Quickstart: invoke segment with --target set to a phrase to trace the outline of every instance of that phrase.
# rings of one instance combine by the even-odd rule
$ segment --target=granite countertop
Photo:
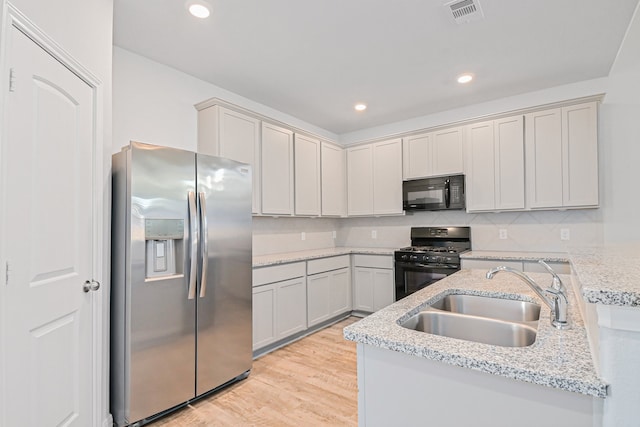
[[[396,248],[366,248],[344,247],[334,247],[332,248],[327,248],[293,252],[256,256],[253,257],[253,267],[262,267],[287,263],[312,260],[313,259],[335,256],[353,254],[388,255],[393,255]]]
[[[527,261],[537,261],[541,259],[548,262],[569,262],[569,257],[567,253],[545,252],[499,251],[481,251],[473,250],[459,255],[463,259],[472,259],[491,260],[495,259],[504,260]]]
[[[571,329],[559,331],[550,324],[550,311],[526,285],[513,275],[499,274],[491,280],[485,279],[485,270],[461,270],[345,328],[344,337],[348,340],[479,371],[562,390],[598,397],[607,397],[607,385],[597,376],[591,355],[586,332],[568,276],[561,276],[568,289]],[[403,328],[399,324],[418,312],[424,307],[445,295],[463,293],[524,300],[541,303],[542,307],[536,340],[531,346],[518,348],[496,346],[434,335]],[[548,282],[548,273],[530,273],[531,277],[540,283]]]
[[[630,244],[611,245],[606,247],[590,248],[578,248],[570,250],[570,259],[573,270],[577,276],[581,287],[581,292],[587,302],[591,303],[631,307],[640,307],[640,244]]]

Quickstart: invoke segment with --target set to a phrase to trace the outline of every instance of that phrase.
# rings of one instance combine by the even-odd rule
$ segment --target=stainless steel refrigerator
[[[207,156],[187,151],[133,142],[113,157],[112,263],[111,310],[111,409],[117,427],[154,419],[156,415],[181,406],[225,384],[247,376],[252,365],[251,219],[251,166],[227,159]]]

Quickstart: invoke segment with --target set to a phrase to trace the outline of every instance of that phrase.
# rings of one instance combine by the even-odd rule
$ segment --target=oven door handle
[[[457,269],[460,267],[455,265],[439,264],[431,264],[411,263],[407,263],[397,262],[395,263],[396,267],[407,268],[418,267],[422,268],[437,269]]]

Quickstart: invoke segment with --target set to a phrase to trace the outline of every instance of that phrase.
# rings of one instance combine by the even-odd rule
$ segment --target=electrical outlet
[[[560,239],[566,241],[570,240],[570,229],[566,228],[562,228],[560,231]]]
[[[508,234],[507,229],[499,229],[499,239],[503,239],[503,240],[508,238]]]
[[[337,233],[336,231],[332,231],[332,238],[335,239],[337,238]]]
[[[373,239],[377,239],[377,230],[372,230],[371,233],[371,238]]]
[[[306,240],[306,234],[305,232],[301,232],[301,240],[304,241]]]

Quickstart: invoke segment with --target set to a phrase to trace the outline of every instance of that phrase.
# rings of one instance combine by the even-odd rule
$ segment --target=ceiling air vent
[[[483,18],[483,13],[478,0],[456,0],[452,2],[446,3],[445,6],[451,13],[455,21],[459,24],[479,20]]]

